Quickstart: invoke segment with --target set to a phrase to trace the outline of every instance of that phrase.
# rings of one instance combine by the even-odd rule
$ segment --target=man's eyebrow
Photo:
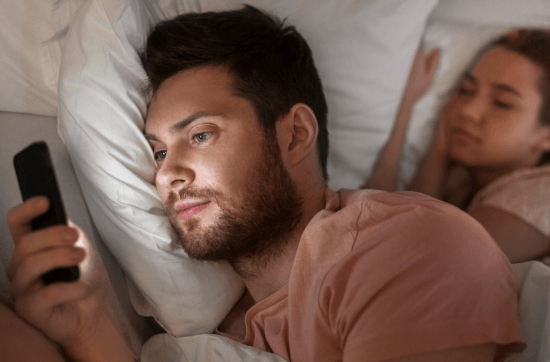
[[[497,89],[500,90],[506,91],[515,95],[519,97],[520,98],[522,98],[522,94],[516,89],[508,85],[499,83],[496,83],[492,84],[492,87]],[[463,79],[466,80],[470,81],[477,84],[477,79],[470,73],[468,72],[464,74]]]
[[[173,135],[181,131],[191,123],[199,119],[208,117],[219,116],[219,113],[197,112],[183,119],[172,125],[168,128],[168,132]],[[157,137],[153,133],[144,133],[145,138],[149,141],[159,141]]]

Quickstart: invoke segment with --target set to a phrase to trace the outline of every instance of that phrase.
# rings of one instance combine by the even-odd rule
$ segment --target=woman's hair
[[[538,87],[543,100],[539,112],[539,119],[542,125],[550,126],[550,30],[522,28],[511,31],[500,37],[492,41],[480,50],[471,65],[475,64],[484,54],[495,46],[499,46],[511,51],[513,51],[527,58],[535,64],[538,65],[542,72],[540,77]],[[550,151],[543,154],[540,159],[539,166],[550,162]]]
[[[300,103],[308,104],[317,118],[319,132],[317,140],[319,159],[325,180],[328,178],[326,168],[328,152],[327,106],[320,79],[312,57],[312,53],[307,43],[294,27],[249,5],[237,10],[220,12],[188,13],[160,23],[155,27],[149,36],[141,59],[149,81],[149,90],[155,92],[165,80],[183,70],[207,66],[221,66],[228,70],[233,79],[233,89],[237,95],[249,100],[254,108],[261,126],[267,137],[275,137],[275,122],[290,111],[293,105]]]

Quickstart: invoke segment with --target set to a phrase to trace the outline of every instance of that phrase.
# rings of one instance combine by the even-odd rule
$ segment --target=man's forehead
[[[209,109],[209,106],[220,102],[224,99],[232,98],[232,103],[236,103],[234,97],[246,102],[248,106],[254,108],[252,102],[238,93],[235,86],[235,82],[234,78],[224,66],[204,66],[181,71],[175,74],[161,83],[158,89],[153,92],[149,103],[145,120],[145,129],[151,127],[151,119],[155,119],[159,115],[163,117],[172,112],[187,106],[192,108],[197,105],[190,113],[194,113],[207,114],[212,116],[220,113]]]

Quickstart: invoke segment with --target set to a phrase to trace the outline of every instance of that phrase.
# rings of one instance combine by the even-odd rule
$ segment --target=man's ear
[[[310,107],[302,103],[296,103],[283,119],[282,126],[284,134],[283,139],[285,150],[281,151],[287,153],[289,165],[293,166],[301,161],[315,149],[318,133],[318,125],[316,117]]]

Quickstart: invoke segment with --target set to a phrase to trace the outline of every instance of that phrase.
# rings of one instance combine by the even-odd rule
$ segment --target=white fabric
[[[51,91],[47,85],[43,76],[39,53],[40,45],[43,39],[44,34],[51,32],[52,22],[49,16],[53,0],[20,0],[16,1],[3,1],[1,5],[0,18],[0,76],[0,111],[29,113],[41,115],[55,115],[57,111],[57,105],[56,92]]]
[[[143,45],[151,23],[180,12],[200,10],[217,10],[240,7],[240,1],[213,1],[91,0],[76,13],[66,36],[56,38],[65,44],[55,48],[52,37],[46,45],[52,54],[62,49],[59,90],[59,115],[60,129],[74,162],[76,171],[94,220],[103,238],[137,288],[131,288],[132,301],[140,314],[153,316],[175,337],[212,331],[242,292],[242,284],[226,264],[201,263],[189,260],[181,250],[173,251],[170,242],[175,238],[154,187],[152,154],[142,132],[146,101],[139,92],[145,77],[136,52]],[[256,0],[249,3],[284,17],[297,26],[310,43],[324,83],[330,110],[331,131],[333,135],[331,171],[336,187],[359,184],[359,177],[353,183],[347,175],[347,163],[339,161],[349,154],[373,145],[367,138],[369,134],[382,141],[378,125],[384,129],[390,125],[381,121],[394,116],[381,116],[385,112],[394,113],[401,87],[427,18],[437,0],[362,1],[318,0]],[[71,14],[60,4],[53,19],[61,19],[63,14]],[[357,137],[357,131],[361,127],[365,136]],[[362,171],[369,167],[365,165],[358,167]]]
[[[462,0],[458,1],[454,0],[440,0],[433,12],[430,19],[437,20],[446,21],[450,20],[472,22],[479,24],[508,25],[512,26],[527,25],[532,25],[534,26],[547,24],[550,13],[550,6],[547,0]]]
[[[204,335],[174,338],[166,334],[161,334],[152,337],[143,347],[140,360],[142,362],[155,362],[159,361],[182,362],[199,362],[203,361],[214,362],[254,362],[258,361],[269,362],[284,362],[284,359],[272,353],[264,352],[256,348],[244,345],[227,338],[217,335]]]
[[[527,344],[527,348],[519,354],[512,357],[508,362],[545,362],[550,361],[550,267],[541,263],[536,261],[521,263],[512,265],[518,290],[519,308],[519,315],[522,327]]]

